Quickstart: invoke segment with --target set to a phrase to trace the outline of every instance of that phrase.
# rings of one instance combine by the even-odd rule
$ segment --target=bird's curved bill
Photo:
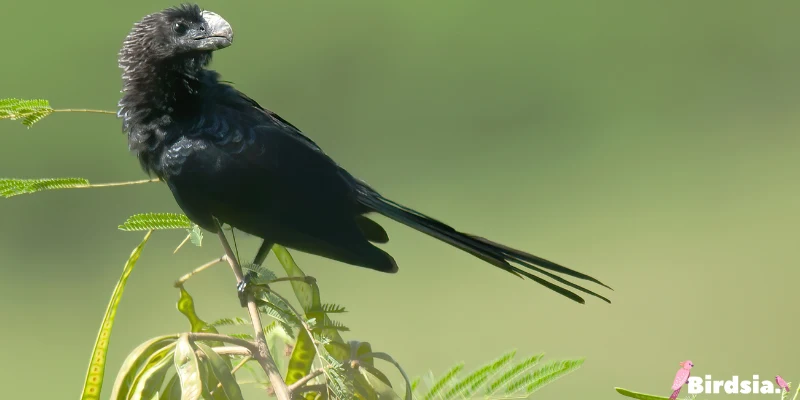
[[[203,11],[202,16],[206,23],[207,29],[203,35],[195,37],[195,47],[200,50],[207,50],[211,51],[221,49],[231,45],[233,38],[233,32],[230,24],[218,14],[208,11]]]

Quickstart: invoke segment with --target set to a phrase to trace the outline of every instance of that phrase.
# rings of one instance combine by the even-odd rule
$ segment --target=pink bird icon
[[[776,375],[775,379],[778,386],[785,390],[787,392],[791,391],[790,390],[788,383],[779,375]]]
[[[673,393],[670,397],[670,400],[675,400],[684,384],[688,383],[688,379],[690,375],[690,369],[694,366],[691,360],[687,360],[679,364],[682,368],[678,370],[675,376],[672,386]]]

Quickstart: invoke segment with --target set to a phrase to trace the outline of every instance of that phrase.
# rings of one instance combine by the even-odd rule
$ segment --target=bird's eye
[[[173,31],[177,33],[179,35],[181,35],[185,34],[188,30],[188,26],[185,24],[181,22],[176,22],[173,26]]]

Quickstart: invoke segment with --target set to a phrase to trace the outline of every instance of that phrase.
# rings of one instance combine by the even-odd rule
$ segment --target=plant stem
[[[139,184],[150,183],[154,182],[158,182],[161,180],[158,178],[151,178],[153,179],[138,180],[134,181],[118,182],[107,183],[97,184],[91,184],[83,186],[76,186],[73,188],[95,188],[110,187],[125,186]]]
[[[280,400],[290,400],[291,398],[288,388],[279,371],[268,349],[259,311],[252,293],[247,292],[247,306],[254,329],[256,341],[257,351],[253,353],[253,357],[257,360],[269,377],[275,396]],[[239,285],[243,280],[243,275],[241,267],[236,259],[223,230],[221,224],[218,224],[218,235],[226,253],[227,258]]]
[[[299,389],[300,391],[296,394],[298,395],[305,392],[310,392],[325,393],[327,390],[327,384],[317,384],[313,385],[310,385],[303,387]],[[299,397],[297,398],[301,398],[303,397]]]
[[[53,109],[52,112],[74,112],[93,113],[106,114],[117,115],[117,112],[113,111],[106,110],[90,109]]]
[[[290,392],[294,393],[300,388],[307,384],[311,380],[320,375],[324,373],[325,369],[323,366],[323,368],[319,368],[311,372],[288,387]]]
[[[215,341],[228,343],[245,348],[254,353],[257,352],[257,348],[256,344],[247,340],[221,334],[200,332],[188,333],[190,341]]]
[[[177,247],[173,252],[173,254],[175,254],[190,240],[192,233],[189,233]]]
[[[231,369],[231,374],[234,374],[240,369],[248,362],[254,358],[251,356],[246,356],[235,366]],[[221,388],[221,383],[220,386]]]
[[[244,357],[238,364],[231,369],[231,375],[233,375],[240,369],[248,362],[253,359],[251,355],[247,355],[249,356]],[[222,388],[222,384],[220,381],[214,389],[209,392],[212,396],[216,390]]]
[[[174,287],[177,288],[183,285],[185,282],[196,274],[200,272],[226,260],[227,256],[225,254],[219,258],[211,261],[198,267],[192,271],[182,276],[174,283]]]
[[[215,347],[211,349],[215,352],[220,355],[232,355],[247,356],[251,356],[252,352],[248,348],[237,346],[224,346],[222,347]]]

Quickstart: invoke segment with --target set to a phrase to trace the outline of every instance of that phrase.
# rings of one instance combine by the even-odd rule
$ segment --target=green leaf
[[[322,304],[321,311],[322,311],[327,314],[336,313],[344,313],[348,311],[342,306],[335,304]]]
[[[417,388],[421,380],[421,379],[419,376],[412,381],[411,386],[412,391],[415,391]]]
[[[374,373],[377,371],[374,367],[366,366],[359,367],[359,371],[366,380],[370,386],[376,393],[379,400],[388,399],[401,399],[401,397],[394,391],[390,385],[388,385]],[[410,397],[406,398],[410,400]]]
[[[179,378],[182,395],[180,400],[199,400],[203,392],[203,385],[201,379],[201,372],[199,363],[195,353],[195,349],[190,342],[187,334],[182,334],[178,340],[175,350],[174,357],[174,361]]]
[[[297,299],[306,314],[306,319],[314,319],[319,322],[324,326],[330,323],[330,319],[322,311],[322,306],[319,289],[316,283],[312,279],[310,282],[292,281],[290,283]],[[298,278],[308,278],[296,263],[288,251],[282,246],[278,245],[274,245],[272,249],[288,276]],[[344,351],[333,344],[325,345],[326,350],[336,359],[342,361],[347,360],[349,355],[347,351]],[[333,329],[323,329],[322,334],[327,337],[333,342],[344,344],[344,341],[339,332]]]
[[[206,356],[212,372],[222,387],[226,398],[230,400],[243,400],[242,394],[238,384],[232,374],[231,369],[227,362],[209,347],[199,342],[195,344]]]
[[[351,399],[355,393],[355,390],[352,379],[347,379],[347,371],[342,363],[336,359],[323,348],[319,349],[319,357],[323,360],[322,365],[328,364],[328,367],[325,371],[327,388],[332,395],[331,397],[337,399]],[[306,397],[307,400],[313,400],[316,398],[309,393]]]
[[[198,316],[195,310],[194,302],[192,296],[185,289],[182,285],[180,287],[179,285],[180,295],[177,305],[177,309],[189,320],[192,332],[197,332],[218,333],[218,330],[214,326],[210,325],[200,318]],[[222,345],[221,343],[213,345]]]
[[[297,336],[297,341],[288,363],[288,368],[286,379],[286,384],[292,384],[310,372],[316,354],[316,350],[313,344],[313,340],[304,329],[299,329]],[[319,290],[315,283],[310,283],[298,281],[291,281],[290,283],[297,299],[305,313],[308,320],[312,318],[322,322],[325,314],[311,310],[321,310],[321,303]],[[287,250],[279,245],[274,245],[272,249],[289,277],[306,278],[304,273],[295,262]],[[338,332],[333,331],[341,342],[342,340]]]
[[[300,330],[304,330],[300,319],[291,312],[281,308],[277,304],[266,302],[260,302],[264,305],[259,308],[266,315],[274,319],[277,323],[287,334],[292,335],[293,333],[293,327],[297,327]]]
[[[519,363],[504,373],[490,384],[487,389],[487,394],[491,394],[503,387],[518,376],[534,366],[543,358],[544,354],[539,354],[530,357]]]
[[[344,331],[348,331],[351,329],[338,321],[328,320],[330,321],[326,324],[314,326],[313,331],[318,331],[335,330],[340,332]]]
[[[82,393],[81,399],[86,400],[99,399],[100,394],[104,378],[104,371],[110,336],[116,314],[117,309],[121,300],[128,278],[137,262],[144,247],[151,235],[153,231],[148,231],[141,242],[132,252],[124,266],[122,274],[113,292],[105,313],[93,350]]]
[[[164,388],[163,392],[159,398],[159,400],[181,400],[181,390],[179,378],[177,373],[172,376],[172,377]],[[174,357],[173,362],[174,364]]]
[[[192,332],[197,332],[218,333],[218,330],[213,326],[207,323],[198,316],[195,310],[194,301],[192,297],[184,287],[179,285],[180,295],[177,305],[178,310],[189,320]],[[218,382],[214,376],[208,376],[205,383],[207,387],[215,388]],[[228,368],[231,368],[231,364],[230,357],[226,355],[221,357],[228,364]],[[224,344],[219,341],[207,341],[213,346],[223,346]],[[223,399],[224,395],[220,393],[216,393],[213,397],[216,399]]]
[[[380,397],[378,392],[386,390],[386,387],[391,388],[391,381],[380,371],[374,368],[374,359],[368,354],[373,352],[370,343],[353,340],[348,342],[350,350],[351,359],[358,361],[357,368],[366,368],[371,375],[369,378],[360,370],[355,373],[351,378],[354,384],[355,394],[362,400],[376,400]],[[375,385],[371,382],[376,378],[383,382],[383,386],[379,384]],[[398,395],[392,389],[392,393],[396,396]],[[345,370],[350,373],[350,368]]]
[[[283,329],[274,329],[278,324],[274,321],[263,329],[269,352],[273,357],[276,366],[279,371],[284,370],[283,366],[285,359],[286,361],[291,354],[292,353],[286,354],[287,342],[294,346],[294,342],[293,338],[290,342],[286,341],[287,336],[284,334]]]
[[[376,391],[372,386],[367,378],[362,374],[360,370],[355,370],[351,369],[346,369],[346,379],[352,381],[353,385],[353,394],[355,399],[360,400],[378,400],[378,395]]]
[[[172,343],[163,349],[155,354],[146,362],[144,367],[140,374],[135,379],[133,394],[128,397],[131,400],[151,400],[157,395],[163,383],[165,377],[169,369],[174,363],[174,358],[173,354],[176,344]]]
[[[369,342],[349,341],[351,354],[351,358],[357,359],[360,364],[365,364],[369,366],[374,366],[374,359],[367,354],[372,353],[371,345]]]
[[[253,335],[244,333],[233,333],[228,336],[232,337],[247,340],[253,341],[254,339]]]
[[[406,389],[405,400],[412,400],[412,396],[411,383],[407,375],[397,361],[392,358],[389,354],[382,352],[373,352],[363,355],[363,357],[371,357],[383,360],[389,362],[395,366],[404,378]]]
[[[315,284],[298,281],[291,281],[290,283],[299,302],[304,311],[321,310],[322,306],[320,299],[319,290]],[[290,254],[285,248],[279,245],[274,245],[272,249],[289,277],[302,278],[306,278],[304,272],[299,268]]]
[[[651,395],[630,391],[622,388],[616,387],[615,390],[619,393],[627,397],[642,400],[669,400],[669,398],[660,396]]]
[[[202,230],[201,229],[198,225],[194,224],[193,224],[191,229],[188,232],[190,236],[190,240],[194,245],[199,247],[202,246],[203,234]]]
[[[119,230],[130,231],[153,230],[180,229],[189,229],[193,226],[191,222],[185,215],[173,213],[146,213],[142,214],[137,214],[130,217],[121,225],[119,225]]]
[[[304,329],[300,329],[297,335],[297,340],[288,363],[288,368],[285,380],[288,386],[298,381],[310,372],[316,353],[312,340]]]
[[[53,178],[31,179],[0,178],[0,196],[7,198],[23,194],[28,194],[46,190],[87,187],[89,184],[89,180],[82,178],[66,177],[68,178]]]
[[[433,385],[426,395],[424,396],[424,400],[428,400],[432,399],[440,393],[457,375],[463,368],[465,364],[461,363],[453,367],[441,378],[436,382]]]
[[[272,280],[277,279],[277,277],[274,272],[260,265],[252,263],[242,263],[241,267],[242,267],[244,273],[249,272],[253,272],[256,276],[251,278],[251,284],[255,285],[262,284],[269,284]]]
[[[469,375],[455,383],[451,389],[443,396],[447,399],[458,398],[470,398],[489,378],[508,364],[516,354],[516,350],[504,354],[497,359],[477,369]],[[412,384],[412,388],[416,385]]]
[[[525,394],[529,395],[550,383],[578,369],[584,363],[583,359],[571,360],[553,361],[540,368],[528,377],[524,377],[508,387],[506,392],[516,392],[517,388],[526,385]]]
[[[0,119],[22,120],[20,121],[29,128],[35,123],[54,112],[47,100],[39,99],[26,100],[10,98],[0,99]]]
[[[115,400],[120,400],[127,399],[130,390],[138,373],[150,357],[153,354],[164,348],[177,340],[178,335],[166,335],[153,338],[145,342],[140,345],[128,355],[117,375],[110,399]]]

